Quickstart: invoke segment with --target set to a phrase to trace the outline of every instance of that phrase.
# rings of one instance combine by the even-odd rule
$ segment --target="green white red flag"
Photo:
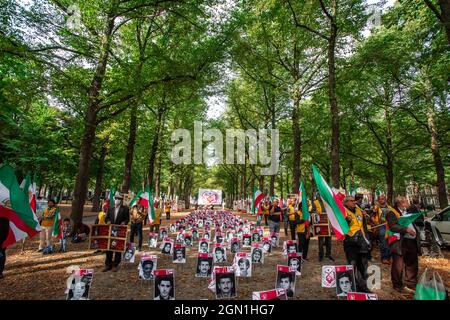
[[[22,182],[20,186],[20,187],[23,191],[28,197],[30,206],[34,214],[36,214],[36,206],[37,208],[36,199],[36,183],[32,182],[31,183],[31,178],[29,174],[27,174],[25,178]]]
[[[345,236],[349,229],[349,227],[345,219],[346,215],[345,209],[341,201],[338,196],[328,185],[320,174],[316,167],[312,164],[314,178],[320,195],[323,201],[327,215],[332,226],[335,234],[338,240],[343,240]]]
[[[63,238],[62,225],[62,218],[59,209],[57,209],[55,215],[54,219],[54,223],[53,227],[52,236],[62,239]]]
[[[308,221],[308,225],[309,225],[310,215],[309,215],[307,199],[305,187],[303,183],[304,182],[301,182],[300,187],[301,198],[300,198],[302,202],[302,219]]]
[[[6,240],[3,243],[3,249],[27,237],[32,237],[41,231],[41,227],[36,216],[31,209],[28,198],[20,188],[13,170],[9,165],[4,165],[0,167],[0,217],[5,218],[9,221],[9,229]]]
[[[253,214],[254,214],[256,209],[258,205],[262,200],[265,196],[262,192],[255,187],[253,193],[252,210]]]

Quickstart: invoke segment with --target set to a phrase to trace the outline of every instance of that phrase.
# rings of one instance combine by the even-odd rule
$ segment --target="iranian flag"
[[[5,218],[9,221],[9,229],[7,237],[3,244],[3,249],[27,237],[31,237],[40,232],[41,228],[39,223],[36,218],[31,209],[28,198],[20,188],[13,170],[9,165],[4,165],[0,167],[0,217]]]
[[[320,174],[316,167],[313,164],[313,173],[315,181],[321,197],[323,201],[325,208],[327,214],[335,234],[338,240],[343,240],[345,235],[348,231],[349,227],[345,219],[346,215],[345,209],[341,201],[338,196],[328,185]]]
[[[111,188],[109,192],[109,208],[114,208],[114,200],[115,192],[115,188]]]
[[[30,206],[34,214],[36,214],[36,206],[37,208],[36,201],[36,183],[31,183],[31,179],[29,174],[27,174],[25,178],[22,182],[20,186],[20,187],[23,191],[28,197]]]
[[[406,214],[399,217],[397,223],[403,227],[409,227],[409,225],[413,223],[418,217],[424,214],[424,212],[418,212],[420,213],[410,214]],[[395,241],[400,240],[400,235],[399,233],[395,233],[389,230],[387,223],[386,225],[386,231],[388,238],[388,244],[390,244]]]
[[[142,197],[143,192],[141,191],[139,191],[131,201],[129,207],[132,208],[136,203],[138,198],[141,197]]]
[[[309,216],[308,206],[305,188],[305,187],[302,181],[300,185],[301,200],[302,202],[302,219],[308,221],[307,225],[309,225],[310,215]]]
[[[253,193],[253,197],[252,210],[253,214],[255,214],[255,210],[258,205],[262,200],[265,196],[262,192],[255,187]]]
[[[153,223],[155,220],[154,202],[153,199],[149,186],[147,186],[145,194],[146,195],[147,205],[148,219],[149,223]],[[142,201],[144,201],[144,198],[146,197],[143,197]]]
[[[63,238],[62,227],[62,218],[58,208],[55,214],[54,223],[53,227],[52,236],[59,238],[57,239],[61,239]]]

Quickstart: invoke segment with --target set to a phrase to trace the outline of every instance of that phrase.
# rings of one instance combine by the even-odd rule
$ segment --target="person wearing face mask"
[[[408,227],[404,227],[398,224],[398,218],[407,214],[406,210],[408,206],[407,201],[405,197],[397,197],[394,202],[394,206],[389,208],[390,210],[386,216],[387,225],[386,236],[392,254],[391,279],[394,289],[399,292],[403,292],[403,290],[409,293],[413,293],[417,285],[418,265],[418,259],[420,244],[418,241],[420,240],[413,224],[411,223]],[[406,288],[403,284],[403,272],[404,272]],[[395,234],[389,237],[388,230]]]
[[[105,220],[107,224],[123,225],[127,225],[129,221],[130,217],[129,212],[129,208],[123,205],[123,196],[115,196],[114,207],[108,209],[107,215]],[[102,272],[106,272],[110,270],[114,272],[118,272],[118,267],[121,261],[121,256],[122,256],[121,252],[116,252],[110,251],[106,251],[105,267]],[[114,263],[113,260],[113,253],[114,255]]]

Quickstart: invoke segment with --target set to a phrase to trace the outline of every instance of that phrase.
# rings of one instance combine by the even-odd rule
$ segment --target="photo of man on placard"
[[[236,288],[235,273],[222,273],[216,275],[216,299],[219,299],[236,297]]]
[[[213,259],[212,257],[205,258],[201,257],[199,257],[197,263],[197,270],[196,277],[209,277],[211,274],[212,269]]]
[[[250,259],[247,257],[238,257],[236,271],[237,269],[236,275],[239,277],[251,277],[252,268],[252,264]]]
[[[277,274],[277,279],[276,288],[281,288],[286,290],[286,293],[287,297],[291,298],[294,296],[295,286],[295,273],[293,272],[286,272],[278,271]]]
[[[175,290],[174,285],[174,278],[172,273],[171,275],[157,276],[155,280],[154,293],[154,300],[175,300],[175,296],[174,294]]]
[[[206,241],[203,241],[199,242],[199,253],[209,253],[209,243]]]
[[[186,248],[184,247],[177,247],[174,249],[173,262],[174,263],[186,263]]]
[[[214,263],[222,263],[226,262],[226,252],[224,247],[215,247],[214,250]]]
[[[151,259],[147,260],[141,260],[141,261],[139,265],[139,278],[143,280],[152,280],[154,279],[153,272],[156,268],[156,264],[154,260],[149,260]]]

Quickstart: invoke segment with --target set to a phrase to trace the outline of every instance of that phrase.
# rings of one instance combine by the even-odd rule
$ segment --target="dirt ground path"
[[[38,236],[26,241],[25,252],[21,253],[21,242],[7,248],[7,259],[4,279],[0,280],[0,299],[35,299],[56,300],[65,299],[66,268],[73,265],[94,269],[94,277],[89,299],[113,299],[146,300],[153,298],[153,282],[138,280],[138,256],[133,264],[123,264],[117,273],[102,273],[104,255],[87,249],[88,243],[69,244],[69,251],[65,253],[55,253],[48,255],[36,252],[38,245]],[[341,242],[332,239],[332,255],[336,259],[334,263],[325,258],[322,262],[318,262],[318,245],[317,238],[312,238],[309,247],[309,260],[304,263],[301,276],[297,277],[295,299],[303,300],[314,299],[320,300],[337,299],[335,289],[321,288],[321,266],[346,264]],[[187,263],[183,265],[172,264],[171,257],[160,254],[159,250],[148,248],[147,242],[148,225],[144,230],[144,243],[143,250],[158,255],[158,268],[175,268],[175,291],[176,299],[196,300],[203,299],[215,299],[215,295],[207,288],[209,279],[195,277],[197,243],[191,248],[187,249]],[[263,265],[253,265],[253,276],[249,278],[238,278],[237,287],[238,299],[250,300],[252,291],[272,290],[275,285],[277,264],[287,265],[286,259],[281,252],[281,246],[274,249],[271,255],[266,257]],[[372,291],[378,294],[379,299],[392,300],[414,299],[412,295],[402,295],[393,290],[390,281],[390,267],[380,264],[379,251],[376,247],[373,251],[373,259],[371,263],[380,266],[382,271],[381,289]],[[420,258],[419,276],[426,267],[438,271],[448,288],[450,287],[450,251],[443,251],[444,257],[439,259]],[[162,228],[189,214],[185,213],[173,213],[170,220],[162,220]],[[245,214],[240,215],[254,222],[255,217]],[[287,239],[282,228],[280,243]],[[227,249],[228,262],[232,259]],[[268,227],[264,226],[265,233],[269,232]]]

